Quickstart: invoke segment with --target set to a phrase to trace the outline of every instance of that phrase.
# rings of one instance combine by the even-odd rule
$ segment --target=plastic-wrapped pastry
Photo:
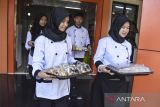
[[[91,69],[89,65],[84,63],[79,63],[81,64],[75,64],[77,65],[71,64],[72,65],[64,64],[63,64],[59,66],[57,66],[48,70],[48,74],[50,74],[56,76],[56,77],[61,79],[62,77],[62,79],[69,78],[81,75],[86,74],[91,72]]]
[[[136,65],[131,64],[133,65],[131,65],[128,67],[121,69],[120,68],[118,72],[125,73],[138,73],[145,72],[143,73],[147,72],[145,73],[150,72],[151,72],[150,68],[143,65],[134,64]]]
[[[83,66],[82,73],[85,72],[90,72],[91,70],[90,66],[88,64],[84,64]]]
[[[141,74],[149,74],[153,73],[151,69],[150,68],[145,66],[142,64],[131,64],[125,67],[115,67],[110,65],[106,66],[112,70],[110,71],[112,71],[119,74],[126,74],[124,75],[130,74],[134,75]]]
[[[81,64],[77,64],[77,69],[79,73],[81,73],[90,72],[91,70],[90,66],[89,65],[84,63],[79,63]]]
[[[87,47],[79,47],[75,45],[73,45],[72,48],[73,51],[88,51]]]

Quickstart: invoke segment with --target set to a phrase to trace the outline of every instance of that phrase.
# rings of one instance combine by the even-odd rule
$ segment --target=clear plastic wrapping
[[[84,63],[81,63],[77,64],[63,64],[59,66],[53,67],[55,68],[48,69],[48,74],[53,75],[60,79],[65,79],[78,76],[83,75],[90,73],[91,73],[92,70],[91,69],[89,65]]]
[[[142,75],[149,74],[153,73],[151,69],[150,68],[145,66],[142,64],[128,64],[130,65],[123,67],[125,66],[121,67],[117,67],[109,65],[107,66],[111,71],[119,74],[128,75],[139,75],[137,74]]]

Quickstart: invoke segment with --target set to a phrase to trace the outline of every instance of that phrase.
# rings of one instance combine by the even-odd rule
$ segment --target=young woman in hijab
[[[105,93],[125,93],[127,90],[127,84],[125,80],[125,76],[122,76],[112,73],[109,68],[107,68],[108,65],[119,66],[120,66],[131,63],[130,62],[131,48],[131,44],[127,41],[125,39],[126,36],[128,35],[130,26],[130,22],[128,18],[126,16],[122,15],[116,18],[112,24],[108,36],[101,39],[99,41],[96,53],[94,57],[94,62],[96,66],[98,71],[92,88],[92,107],[104,107],[104,103],[106,103],[105,99]]]
[[[69,14],[65,9],[61,7],[56,7],[58,8],[54,8],[51,14],[50,19],[49,26],[47,26],[44,30],[44,34],[38,37],[35,42],[35,48],[33,56],[33,62],[32,67],[33,65],[33,71],[32,73],[36,79],[37,80],[36,85],[36,95],[39,100],[40,106],[38,107],[68,107],[68,97],[70,90],[70,80],[68,79],[60,80],[55,78],[50,75],[47,74],[47,69],[52,68],[61,64],[68,63],[75,63],[76,61],[72,56],[72,43],[70,38],[66,35],[65,31],[68,26],[69,18]]]
[[[26,49],[29,50],[28,60],[29,74],[32,78],[32,68],[33,70],[32,65],[32,60],[34,49],[34,42],[37,37],[42,33],[44,28],[46,27],[48,18],[47,15],[40,13],[42,14],[40,14],[36,17],[34,21],[33,26],[31,29],[31,31],[28,31],[27,34],[25,46]]]

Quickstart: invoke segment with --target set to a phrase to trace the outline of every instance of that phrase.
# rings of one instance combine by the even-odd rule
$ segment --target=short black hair
[[[80,16],[80,17],[84,18],[84,13],[80,12],[78,12],[74,14],[74,17]]]

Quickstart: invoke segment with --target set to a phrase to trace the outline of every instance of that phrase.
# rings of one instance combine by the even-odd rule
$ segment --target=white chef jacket
[[[35,47],[33,57],[33,62],[32,67],[33,65],[33,70],[32,75],[34,75],[35,71],[40,70],[42,70],[54,67],[64,63],[72,63],[76,62],[72,56],[72,51],[71,53],[72,46],[71,39],[68,37],[67,36],[65,40],[58,42],[54,42],[46,37],[41,35],[35,41]],[[69,79],[61,80],[57,79],[53,79],[51,83],[47,83],[41,82],[42,83],[36,82],[36,96],[41,98],[45,98],[55,100],[53,99],[58,99],[64,96],[69,95],[70,89],[70,81]]]
[[[30,31],[28,31],[27,34],[25,45],[25,47],[28,51],[29,50],[32,48],[30,47],[32,46],[28,45],[28,42],[32,40],[32,36]],[[32,65],[32,56],[31,56],[29,51],[28,58],[28,64],[31,65]]]
[[[88,47],[86,46],[90,44],[90,42],[89,35],[87,29],[82,26],[81,27],[81,28],[74,27],[76,26],[74,25],[70,27],[66,30],[66,32],[68,35],[69,36],[70,36],[72,41],[72,45],[75,45],[80,48],[84,47]],[[84,58],[85,54],[85,51],[73,51],[73,54],[74,58]]]
[[[95,56],[94,57],[94,64],[96,61],[100,61],[105,65],[112,65],[118,67],[125,66],[130,63],[131,49],[131,45],[126,39],[123,43],[119,43],[115,41],[109,36],[105,37],[99,40],[98,46],[96,52]]]

